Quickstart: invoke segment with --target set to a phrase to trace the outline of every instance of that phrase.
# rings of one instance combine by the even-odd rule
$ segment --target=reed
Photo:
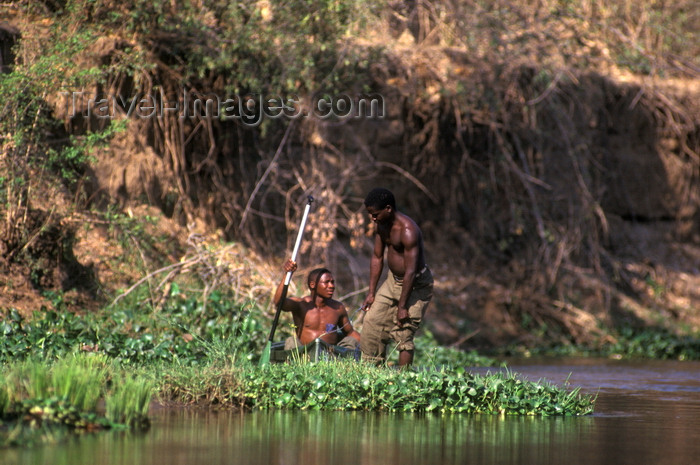
[[[121,379],[114,381],[114,390],[107,395],[105,399],[106,417],[111,423],[128,427],[134,429],[145,429],[150,425],[148,414],[150,403],[153,393],[153,383],[149,380],[145,378],[135,378],[124,375]]]
[[[30,359],[25,362],[18,365],[16,371],[13,372],[14,377],[17,388],[15,391],[15,396],[20,396],[30,398],[45,398],[50,396],[50,385],[51,383],[49,370],[47,364],[35,359]]]
[[[96,354],[76,354],[71,357],[62,359],[55,364],[51,371],[51,387],[53,395],[63,400],[80,411],[87,412],[95,412],[107,379],[107,359],[104,355]]]
[[[144,375],[126,376],[121,369],[105,355],[92,353],[74,353],[55,360],[32,359],[6,363],[0,381],[0,447],[17,446],[26,446],[36,443],[45,443],[77,433],[116,428],[144,429],[149,426],[148,409],[153,389],[150,379]],[[104,396],[107,413],[98,405]],[[107,388],[113,385],[111,393]]]
[[[147,376],[154,381],[155,400],[162,403],[184,405],[195,405],[208,407],[241,409],[245,403],[242,394],[243,378],[249,366],[253,363],[249,358],[239,354],[229,355],[225,357],[213,354],[213,358],[197,366],[181,365],[174,365],[169,363],[144,365]]]
[[[5,377],[0,375],[0,418],[4,417],[10,406],[10,393],[8,387],[7,382]]]

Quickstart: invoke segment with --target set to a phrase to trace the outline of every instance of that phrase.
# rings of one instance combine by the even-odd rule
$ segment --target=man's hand
[[[403,325],[404,324],[409,322],[409,314],[408,310],[404,307],[399,307],[397,311],[397,316],[398,326],[402,327]]]
[[[367,312],[373,303],[375,299],[375,295],[368,294],[363,303],[361,307],[361,309],[365,312]]]
[[[284,265],[284,268],[286,272],[293,272],[297,270],[297,264],[296,262],[291,260],[292,259],[287,259],[287,260]]]

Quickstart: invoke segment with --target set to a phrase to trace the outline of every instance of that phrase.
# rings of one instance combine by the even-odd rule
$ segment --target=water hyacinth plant
[[[340,360],[313,364],[293,363],[248,370],[244,373],[244,395],[249,407],[257,409],[360,410],[394,412],[423,412],[539,415],[584,415],[593,412],[594,398],[580,393],[578,389],[569,391],[547,383],[535,383],[523,380],[511,373],[499,373],[482,376],[470,373],[461,368],[452,370],[440,369],[415,371],[386,369],[349,361]]]
[[[0,310],[0,360],[13,360],[33,357],[46,358],[61,357],[74,351],[89,348],[107,356],[112,360],[141,363],[170,362],[180,364],[196,364],[209,359],[212,345],[220,347],[226,346],[229,354],[235,351],[241,356],[252,358],[265,337],[262,309],[247,302],[234,302],[218,293],[212,293],[206,302],[199,301],[196,297],[173,295],[166,305],[156,314],[149,308],[124,306],[107,311],[81,315],[48,311],[44,313],[37,312],[30,318],[23,317],[15,310]]]

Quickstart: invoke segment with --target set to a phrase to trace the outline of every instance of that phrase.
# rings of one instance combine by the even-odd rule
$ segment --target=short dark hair
[[[318,280],[320,279],[322,275],[328,273],[332,275],[332,272],[326,268],[317,268],[309,272],[307,279],[307,285],[311,290],[311,283],[318,284]]]
[[[391,206],[395,211],[396,205],[394,196],[392,192],[384,188],[373,188],[366,197],[364,203],[365,207],[371,207],[379,209],[383,208],[387,206]]]

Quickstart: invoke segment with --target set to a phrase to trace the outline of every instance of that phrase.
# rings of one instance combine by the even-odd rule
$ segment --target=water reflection
[[[85,439],[76,444],[43,448],[44,454],[40,450],[16,454],[15,460],[1,463],[66,465],[87,464],[169,464],[173,465],[208,464],[343,464],[388,465],[490,463],[555,463],[566,456],[566,444],[575,441],[591,427],[594,418],[560,418],[477,416],[391,415],[350,412],[262,412],[242,414],[182,411],[159,414],[151,432],[144,435],[108,434]]]
[[[485,460],[491,463],[510,462],[514,455],[528,454],[528,448],[549,450],[552,437],[565,442],[567,437],[575,438],[591,419],[515,417],[482,416],[386,415],[359,413],[322,413],[290,414],[282,412],[255,413],[243,420],[237,440],[255,447],[249,453],[250,463],[296,463],[347,463],[368,465],[383,464],[448,464],[467,463],[470,459]],[[266,432],[276,432],[275,437],[266,437]]]

